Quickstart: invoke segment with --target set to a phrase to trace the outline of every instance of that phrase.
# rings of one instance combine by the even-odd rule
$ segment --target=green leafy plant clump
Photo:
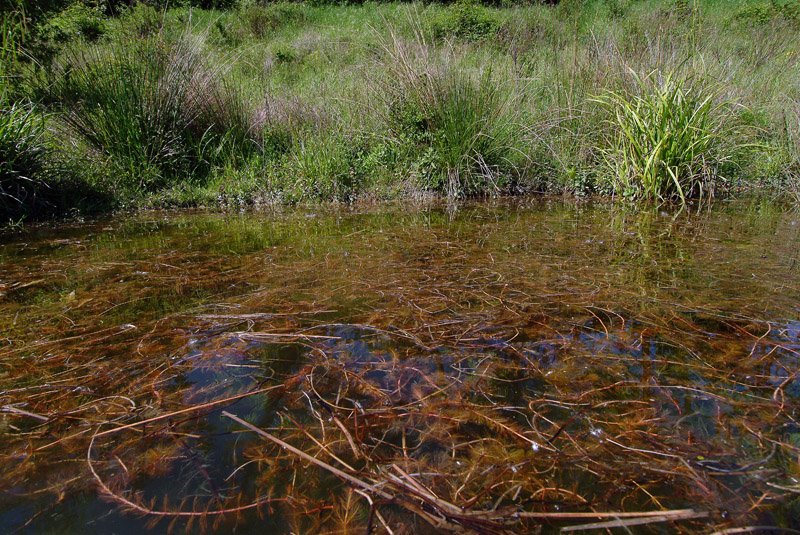
[[[726,104],[715,103],[715,92],[704,87],[702,83],[694,83],[689,79],[675,79],[673,74],[659,82],[655,72],[643,77],[634,74],[635,89],[626,91],[607,91],[593,99],[610,115],[600,148],[606,173],[600,181],[607,183],[614,193],[629,198],[646,198],[662,200],[678,199],[684,202],[689,198],[712,194],[720,181],[719,170],[725,159],[721,141],[721,136]]]
[[[267,5],[250,5],[243,10],[243,16],[250,30],[256,37],[263,38],[283,25],[294,24],[304,21],[308,17],[306,5],[286,2],[280,2]]]
[[[796,27],[800,27],[800,3],[793,0],[770,0],[770,1],[747,4],[738,9],[734,15],[734,19],[740,23],[754,25],[764,25],[773,21],[782,20]]]
[[[460,0],[454,4],[448,7],[431,21],[431,25],[434,35],[438,37],[454,37],[474,41],[486,40],[495,34],[501,25],[501,19],[495,12],[483,6],[475,0]]]

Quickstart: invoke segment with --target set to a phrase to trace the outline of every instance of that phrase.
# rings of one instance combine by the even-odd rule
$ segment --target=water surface
[[[635,533],[692,533],[765,524],[800,529],[798,395],[800,213],[766,201],[737,201],[695,210],[631,209],[618,204],[517,200],[449,207],[408,205],[253,213],[151,213],[4,235],[0,252],[0,526],[15,533],[367,533],[387,533],[446,533],[462,526],[479,533],[557,532],[563,526],[627,520],[623,517],[548,517],[537,514],[690,510],[664,522],[625,524]],[[245,421],[322,462],[322,466],[252,431],[224,413]],[[373,489],[342,481],[326,466],[344,471]]]

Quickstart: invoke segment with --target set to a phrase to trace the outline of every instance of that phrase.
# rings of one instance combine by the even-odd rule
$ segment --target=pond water
[[[527,199],[448,206],[410,205],[232,214],[193,212],[144,214],[49,228],[34,226],[0,240],[0,531],[8,533],[369,533],[504,533],[551,533],[617,527],[616,533],[697,533],[766,525],[800,530],[800,264],[800,213],[768,201],[735,201],[699,209],[632,208],[617,204]]]

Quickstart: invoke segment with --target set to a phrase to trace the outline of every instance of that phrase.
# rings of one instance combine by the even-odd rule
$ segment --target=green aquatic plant
[[[712,194],[718,181],[718,170],[725,159],[720,140],[726,104],[716,102],[717,92],[687,78],[677,80],[673,73],[660,80],[655,72],[642,77],[633,72],[634,90],[607,91],[592,99],[610,114],[600,149],[602,155],[606,174],[600,181],[608,181],[614,193],[629,198],[678,199],[684,202],[689,198]]]

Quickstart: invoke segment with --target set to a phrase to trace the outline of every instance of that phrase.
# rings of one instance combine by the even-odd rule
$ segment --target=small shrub
[[[76,38],[81,37],[88,41],[94,41],[105,33],[105,27],[104,22],[98,12],[81,3],[75,3],[51,18],[39,28],[39,40],[56,43],[65,43]]]
[[[145,4],[140,4],[131,10],[126,16],[124,20],[125,28],[137,38],[146,38],[156,34],[162,29],[164,20],[163,12],[158,11],[155,7]]]
[[[800,5],[797,1],[791,0],[782,1],[778,0],[770,0],[772,1],[747,4],[738,9],[734,15],[734,19],[739,22],[746,25],[763,25],[778,20],[782,20],[795,27],[800,27]]]
[[[627,11],[628,7],[623,0],[602,0],[608,11],[610,18],[615,19],[622,19],[625,15]]]
[[[691,85],[689,80],[675,80],[670,76],[660,83],[652,73],[644,79],[635,75],[636,87],[635,91],[609,92],[593,99],[611,115],[600,151],[603,156],[610,186],[615,193],[630,198],[647,198],[664,200],[677,198],[681,200],[713,193],[717,181],[719,168],[724,159],[720,144],[722,106],[715,106],[713,92],[704,91],[702,84]]]
[[[484,40],[494,35],[502,23],[499,16],[493,11],[484,7],[475,0],[459,0],[458,2],[448,7],[437,17],[431,22],[433,33],[436,37],[455,37],[467,40],[476,41]]]
[[[243,15],[252,33],[259,38],[263,38],[267,36],[278,28],[290,24],[295,24],[304,21],[307,16],[306,6],[300,4],[284,2],[281,2],[265,6],[255,5],[247,7],[244,11]]]
[[[298,59],[298,51],[292,46],[285,43],[278,43],[272,47],[272,53],[276,62],[279,64],[293,62]]]

